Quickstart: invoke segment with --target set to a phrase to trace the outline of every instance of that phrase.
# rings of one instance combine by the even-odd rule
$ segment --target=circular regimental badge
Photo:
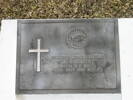
[[[78,48],[76,49],[80,48],[84,48],[86,46],[88,38],[88,34],[85,32],[83,31],[85,30],[79,29],[72,29],[72,30],[68,32],[67,41],[67,45],[72,48]]]

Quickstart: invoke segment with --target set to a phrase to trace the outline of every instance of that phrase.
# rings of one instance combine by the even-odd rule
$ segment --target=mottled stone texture
[[[108,93],[120,92],[120,86],[119,63],[118,34],[117,19],[93,19],[85,20],[80,20],[18,20],[18,41],[17,72],[17,93],[103,93],[110,92]],[[41,71],[39,72],[36,71],[37,63],[37,54],[29,54],[28,49],[37,49],[37,40],[39,37],[41,40],[41,49],[47,49],[50,51],[47,53],[41,53]]]

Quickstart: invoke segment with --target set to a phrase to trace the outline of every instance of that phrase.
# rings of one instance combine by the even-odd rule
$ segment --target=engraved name
[[[52,69],[50,71],[59,73],[61,72],[65,73],[76,72],[88,72],[92,73],[103,72],[103,70],[105,62],[105,58],[104,54],[93,54],[95,55],[81,56],[52,56],[49,61],[51,61],[48,63],[54,63],[54,66],[50,66],[53,67],[48,69]],[[46,70],[44,71],[47,71],[47,67]]]

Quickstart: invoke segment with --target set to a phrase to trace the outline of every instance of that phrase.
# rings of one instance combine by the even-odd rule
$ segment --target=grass
[[[110,18],[129,17],[133,17],[133,0],[41,0],[43,1],[39,0],[4,0],[4,1],[0,3],[0,20],[5,19],[10,19],[23,18],[27,19],[28,18],[106,18]]]

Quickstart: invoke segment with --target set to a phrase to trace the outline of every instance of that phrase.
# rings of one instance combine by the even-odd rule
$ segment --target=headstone
[[[18,20],[17,48],[17,53],[16,88],[16,93],[28,94],[49,93],[120,93],[121,91],[120,76],[119,55],[118,32],[118,20],[116,19],[64,19],[56,20]]]

